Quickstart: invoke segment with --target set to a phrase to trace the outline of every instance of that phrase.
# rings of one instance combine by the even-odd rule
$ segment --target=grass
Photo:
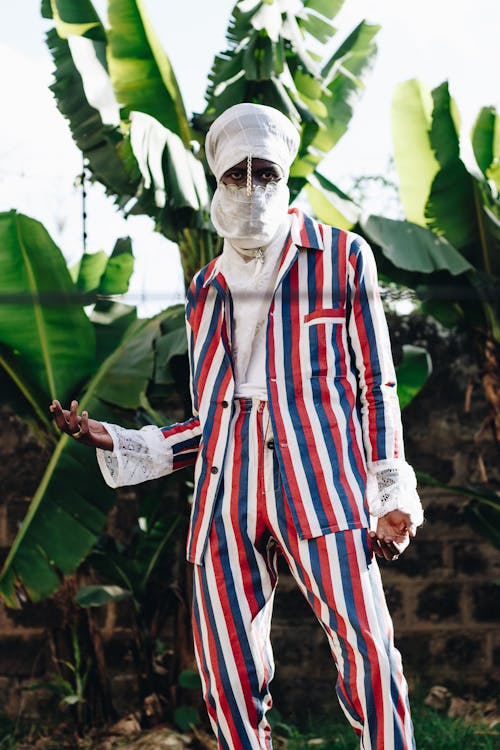
[[[416,745],[418,750],[498,750],[500,746],[500,725],[490,730],[486,726],[467,724],[459,719],[451,719],[424,705],[413,707],[412,714],[414,725]],[[343,717],[336,716],[330,720],[324,719],[317,721],[309,720],[300,730],[280,721],[274,721],[274,738],[283,737],[286,750],[359,750],[359,741]],[[274,742],[278,747],[281,743]]]
[[[500,726],[490,730],[478,724],[467,724],[459,719],[451,719],[422,704],[414,705],[412,710],[417,750],[498,750],[500,746]],[[359,741],[340,712],[331,717],[318,720],[311,717],[301,723],[300,727],[285,723],[276,710],[272,719],[275,750],[359,750]],[[90,734],[75,743],[75,735],[67,726],[67,737],[60,726],[52,733],[47,732],[47,725],[38,732],[32,725],[23,732],[21,726],[14,727],[13,723],[0,715],[0,750],[27,750],[35,747],[39,750],[62,750],[67,747],[74,750],[77,743],[79,750],[96,750],[100,743],[95,741]]]

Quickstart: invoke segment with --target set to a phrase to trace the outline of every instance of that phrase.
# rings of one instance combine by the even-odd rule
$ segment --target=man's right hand
[[[54,417],[54,420],[59,429],[85,445],[106,450],[113,450],[113,442],[109,433],[101,422],[89,418],[87,412],[83,411],[80,417],[78,414],[78,403],[76,400],[72,401],[69,410],[63,408],[58,400],[54,400],[49,408]]]

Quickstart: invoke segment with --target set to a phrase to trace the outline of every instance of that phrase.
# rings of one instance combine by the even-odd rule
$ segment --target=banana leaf
[[[421,390],[427,380],[432,372],[432,364],[429,353],[421,347],[410,345],[403,345],[403,358],[396,369],[397,381],[398,397],[401,409],[405,408]]]
[[[194,126],[205,132],[212,120],[228,107],[241,101],[254,101],[277,107],[302,129],[301,149],[292,169],[291,193],[294,198],[302,184],[296,179],[311,174],[326,153],[332,148],[345,131],[352,115],[352,104],[362,91],[362,76],[374,57],[376,49],[373,39],[379,28],[361,22],[324,65],[320,66],[321,52],[309,52],[309,47],[322,48],[329,44],[337,32],[331,21],[344,3],[340,1],[332,3],[317,0],[304,3],[302,8],[289,10],[286,5],[276,3],[237,3],[233,10],[227,33],[228,49],[216,56],[211,70],[206,94],[207,106],[205,113],[194,117]]]
[[[99,285],[100,280],[105,270],[108,260],[107,254],[103,250],[93,253],[85,253],[80,260],[77,265],[71,268],[70,272],[78,289],[83,292],[89,292],[95,290]]]
[[[353,229],[360,217],[361,209],[341,190],[318,172],[308,175],[304,192],[315,216],[321,221],[331,226],[335,226],[347,230]]]
[[[14,211],[0,213],[0,263],[2,270],[0,277],[0,342],[9,353],[3,363],[4,368],[13,379],[25,396],[36,402],[41,398],[38,408],[44,410],[49,401],[58,396],[65,400],[69,399],[91,372],[94,360],[95,344],[93,328],[75,294],[75,288],[61,253],[43,226],[37,221]],[[30,392],[36,393],[38,397],[30,397]]]
[[[361,21],[324,65],[320,75],[325,82],[327,95],[323,95],[322,100],[327,110],[327,116],[322,119],[322,124],[312,142],[314,146],[324,153],[328,153],[346,132],[353,114],[354,107],[364,91],[363,76],[367,74],[373,65],[377,51],[375,38],[381,27]]]
[[[446,238],[452,245],[470,258],[467,251],[470,246],[479,242],[477,220],[474,199],[472,178],[460,158],[459,129],[459,117],[454,103],[449,94],[447,81],[432,90],[433,106],[431,128],[429,134],[429,143],[440,165],[439,171],[433,179],[425,209],[425,217],[427,226]]]
[[[147,14],[143,0],[108,0],[108,18],[110,26],[108,33],[108,65],[117,100],[123,106],[122,117],[127,119],[132,111],[142,112],[155,118],[163,125],[181,138],[186,147],[191,139],[189,124],[179,87],[169,60],[156,35]]]
[[[98,366],[116,349],[117,343],[122,340],[124,335],[127,330],[137,319],[137,311],[135,307],[120,302],[109,300],[101,300],[95,305],[90,317],[94,328],[96,339],[96,365]]]
[[[118,239],[115,243],[113,250],[108,260],[97,287],[97,293],[100,295],[114,295],[123,294],[127,292],[129,288],[130,279],[134,268],[134,257],[132,251],[132,243],[130,237],[124,237]]]
[[[397,85],[393,95],[391,114],[395,163],[399,179],[399,192],[407,220],[422,226],[426,226],[425,208],[433,181],[439,170],[439,163],[430,146],[429,139],[429,132],[432,122],[432,97],[430,91],[415,78]]]
[[[114,493],[104,483],[96,465],[95,453],[63,434],[59,440],[39,486],[0,574],[0,594],[10,607],[17,607],[27,598],[36,601],[54,592],[60,585],[64,576],[70,575],[87,555],[105,524],[106,516],[114,501]],[[116,421],[116,413],[105,398],[135,409],[147,405],[145,394],[153,372],[152,338],[159,333],[162,320],[173,314],[168,311],[152,320],[139,321],[129,329],[123,341],[101,366],[88,384],[80,403],[80,410],[86,409],[92,417],[102,421]]]
[[[85,557],[105,524],[106,516],[114,501],[114,494],[104,483],[98,472],[94,452],[83,447],[67,436],[62,436],[58,443],[0,574],[0,593],[9,607],[18,607],[27,599],[37,601],[49,595],[58,589],[66,575],[70,575]],[[93,381],[86,396],[80,403],[82,408],[87,408],[94,418],[113,422],[112,412],[93,397]]]
[[[98,110],[90,104],[86,96],[82,77],[73,60],[67,40],[60,38],[55,29],[51,29],[47,34],[46,41],[55,66],[53,83],[50,88],[55,97],[58,108],[67,120],[73,137],[95,179],[102,183],[109,194],[118,196],[119,205],[126,205],[135,194],[140,176],[128,143],[117,126],[105,125]]]
[[[72,35],[84,36],[90,39],[104,41],[106,37],[105,32],[98,14],[95,9],[90,0],[81,0],[77,3],[72,0],[50,0],[50,9],[47,4],[43,4],[42,10],[43,16],[53,18],[56,22],[56,28],[58,33],[61,38],[65,39]]]
[[[438,236],[430,230],[409,221],[390,219],[379,216],[371,215],[361,220],[361,226],[364,232],[370,239],[379,246],[386,257],[396,268],[409,272],[421,274],[431,274],[437,271],[444,271],[454,276],[459,275],[472,270],[472,265],[443,237]]]
[[[500,191],[500,120],[494,107],[483,107],[479,113],[472,128],[471,139],[473,150],[478,166],[486,178],[492,180],[496,187],[497,191]]]

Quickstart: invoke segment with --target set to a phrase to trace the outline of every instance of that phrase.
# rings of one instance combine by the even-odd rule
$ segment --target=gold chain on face
[[[246,187],[246,195],[249,196],[252,194],[252,156],[250,153],[247,157],[247,164]]]

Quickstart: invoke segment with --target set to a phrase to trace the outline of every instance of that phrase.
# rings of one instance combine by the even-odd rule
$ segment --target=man
[[[213,124],[206,137],[206,156],[218,182],[211,208],[212,223],[225,240],[223,252],[196,275],[187,294],[186,315],[190,354],[193,419],[161,429],[127,430],[78,416],[76,401],[67,412],[55,401],[51,408],[59,427],[84,443],[98,447],[98,460],[107,483],[115,487],[155,478],[195,461],[195,489],[188,543],[188,559],[195,564],[193,620],[195,647],[207,708],[220,748],[239,750],[271,747],[270,730],[265,714],[272,703],[268,687],[274,671],[269,635],[274,590],[277,582],[276,555],[279,550],[327,634],[338,671],[337,691],[341,706],[365,749],[401,750],[414,747],[406,686],[374,555],[395,559],[423,520],[414,474],[404,459],[400,415],[390,346],[371,250],[360,237],[313,221],[296,209],[288,211],[287,175],[300,141],[292,122],[275,109],[253,104],[240,104],[227,110]],[[370,532],[370,515],[379,520]]]

